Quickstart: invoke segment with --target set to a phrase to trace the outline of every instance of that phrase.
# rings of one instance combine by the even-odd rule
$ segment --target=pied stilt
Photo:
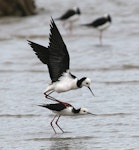
[[[106,14],[102,17],[98,18],[92,22],[87,24],[82,24],[83,26],[92,27],[98,29],[100,32],[99,41],[100,39],[100,43],[102,46],[102,32],[108,28],[112,22],[111,16],[108,14]]]
[[[66,92],[66,91],[78,89],[83,87],[84,86],[88,88],[91,92],[94,95],[90,87],[91,81],[91,79],[87,77],[82,77],[84,78],[79,79],[69,71],[69,67],[70,61],[69,54],[67,50],[67,48],[57,27],[53,19],[51,21],[50,28],[51,26],[50,31],[51,31],[49,39],[49,44],[48,48],[40,45],[28,40],[29,44],[33,49],[35,52],[35,53],[42,62],[42,63],[47,64],[49,72],[50,77],[52,81],[46,89],[44,93],[46,97],[46,99],[48,95],[55,91],[59,93],[62,92]]]
[[[72,27],[74,22],[76,22],[79,18],[81,14],[81,12],[79,8],[77,7],[72,8],[74,9],[70,9],[66,11],[63,15],[58,18],[54,19],[57,20],[59,20],[63,22],[63,26],[64,28],[67,22],[69,26],[69,28],[68,28],[71,34],[72,30]]]

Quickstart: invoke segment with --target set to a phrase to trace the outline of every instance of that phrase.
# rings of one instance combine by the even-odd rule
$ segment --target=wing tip
[[[49,38],[50,42],[49,45],[51,43],[51,39],[52,39],[56,38],[54,39],[59,38],[59,40],[63,41],[62,35],[61,34],[56,24],[55,23],[54,19],[52,18],[54,17],[51,17],[50,24],[50,29]]]
[[[54,22],[54,20],[52,16],[51,17],[51,21]]]
[[[54,29],[52,28],[57,28],[58,31],[58,29],[52,16],[51,15],[50,26],[50,30]]]
[[[27,40],[28,44],[31,45],[32,45],[33,42],[29,40]]]
[[[51,15],[50,26],[50,27],[54,25],[52,24],[55,24],[53,17]]]

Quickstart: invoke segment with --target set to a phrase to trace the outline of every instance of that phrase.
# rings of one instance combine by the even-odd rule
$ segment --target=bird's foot
[[[49,95],[45,92],[44,94],[46,99],[47,98],[48,98]]]
[[[57,100],[49,95],[50,94],[44,93],[46,99],[49,99],[55,101],[59,101]]]

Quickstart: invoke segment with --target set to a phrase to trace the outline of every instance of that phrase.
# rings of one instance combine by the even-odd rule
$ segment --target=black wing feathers
[[[39,106],[47,108],[54,111],[60,111],[66,108],[66,106],[60,103],[55,103],[57,104],[49,104],[39,105]]]
[[[28,40],[29,44],[32,48],[35,53],[38,57],[44,64],[48,64],[49,58],[49,53],[48,48],[45,47],[40,45]]]
[[[65,72],[69,69],[69,61],[70,61],[68,52],[65,44],[60,33],[59,32],[57,26],[55,24],[53,19],[51,19],[50,29],[49,44],[48,48],[42,46],[38,44],[34,43],[30,41],[29,42],[29,43],[35,52],[38,57],[43,63],[48,65],[49,72],[52,82],[58,81],[59,77]]]
[[[50,76],[52,80],[52,82],[54,82],[58,80],[58,79],[62,74],[64,72],[69,69],[69,55],[65,44],[53,20],[54,19],[52,19],[50,27],[51,27],[50,30],[49,44],[48,49],[50,53],[49,61],[49,65],[48,65]]]

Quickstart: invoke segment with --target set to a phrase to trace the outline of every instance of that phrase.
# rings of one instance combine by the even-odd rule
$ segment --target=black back
[[[80,112],[81,108],[77,109],[76,109],[71,105],[67,103],[61,102],[60,103],[50,104],[38,105],[40,106],[48,109],[54,111],[58,111],[58,112],[63,110],[68,107],[73,107],[72,110],[72,111],[74,114],[78,114]]]
[[[47,108],[50,110],[56,111],[60,111],[66,108],[67,107],[63,104],[61,103],[57,103],[53,104],[49,104],[39,105],[39,106]]]
[[[85,26],[92,27],[96,28],[106,23],[107,22],[112,22],[112,20],[109,14],[108,16],[104,16],[97,19],[90,23],[86,24],[82,24],[82,26]]]
[[[108,17],[101,17],[92,22],[92,26],[97,27],[102,25],[106,23],[107,22],[111,22],[111,18],[108,14]]]
[[[74,10],[70,9],[67,11],[65,11],[67,12],[60,17],[56,19],[58,20],[65,20],[76,14],[76,12]]]
[[[62,105],[64,104],[58,103],[56,104],[51,104],[47,105],[47,108],[51,110],[60,111],[66,108],[66,106]]]

